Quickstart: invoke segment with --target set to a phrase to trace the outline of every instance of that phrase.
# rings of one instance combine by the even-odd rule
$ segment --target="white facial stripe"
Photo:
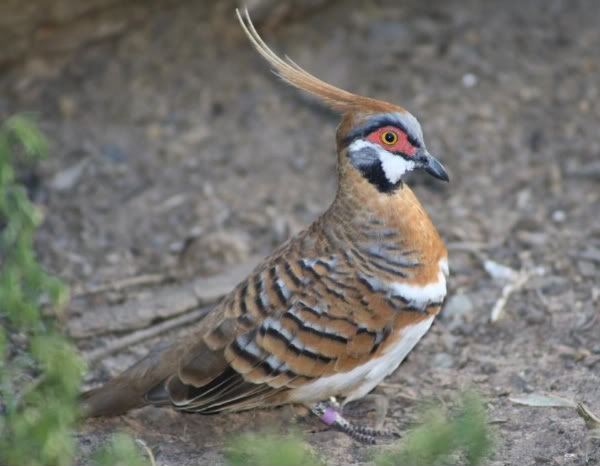
[[[382,166],[387,179],[393,184],[397,183],[405,173],[414,170],[415,166],[414,162],[405,160],[403,157],[391,154],[382,149],[381,158]]]
[[[423,140],[423,136],[422,129],[417,119],[413,115],[408,112],[403,113],[395,112],[391,114],[395,118],[396,118],[400,125],[406,129],[407,134],[415,139],[424,147]]]
[[[362,139],[358,139],[349,145],[349,153],[352,160],[357,168],[365,167],[375,162],[374,157],[376,157],[380,162],[385,175],[388,181],[393,184],[397,183],[405,173],[414,170],[416,164],[412,161],[408,161],[400,156],[392,154],[384,149],[380,146],[371,142]]]

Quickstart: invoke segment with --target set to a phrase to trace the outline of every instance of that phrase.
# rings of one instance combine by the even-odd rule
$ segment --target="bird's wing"
[[[391,333],[427,316],[415,310],[402,300],[395,302],[375,286],[366,273],[360,273],[360,258],[350,251],[336,251],[313,242],[310,236],[304,235],[284,246],[254,271],[245,281],[238,285],[181,348],[177,372],[147,394],[147,402],[159,403],[167,397],[178,409],[208,413],[226,410],[236,410],[269,404],[278,393],[301,386],[321,377],[349,371],[375,357]]]

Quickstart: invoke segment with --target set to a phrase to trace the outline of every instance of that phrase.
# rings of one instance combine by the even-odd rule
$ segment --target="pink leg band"
[[[324,423],[328,425],[331,425],[335,423],[337,419],[339,414],[338,413],[334,408],[328,407],[325,411],[320,417],[320,420]]]

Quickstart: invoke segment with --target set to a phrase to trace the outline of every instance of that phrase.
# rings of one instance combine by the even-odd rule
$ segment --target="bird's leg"
[[[335,402],[320,402],[313,405],[310,409],[321,421],[327,425],[332,426],[345,433],[354,439],[363,443],[376,444],[376,437],[390,437],[397,436],[397,433],[390,430],[379,429],[364,425],[354,424],[349,421],[340,413],[338,404]]]

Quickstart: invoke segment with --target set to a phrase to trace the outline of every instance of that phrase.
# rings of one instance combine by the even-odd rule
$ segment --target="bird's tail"
[[[159,389],[164,381],[172,374],[173,370],[170,359],[166,353],[172,352],[174,348],[165,348],[155,348],[143,359],[128,369],[122,374],[100,387],[83,393],[80,398],[80,410],[84,417],[111,416],[122,414],[132,409],[140,408],[149,404],[156,405],[168,403],[168,396],[165,391]],[[151,392],[153,396],[146,396]]]
[[[117,380],[112,380],[103,386],[83,393],[80,400],[80,408],[84,417],[111,416],[122,414],[130,410],[142,407],[147,404],[144,400],[144,395],[125,383],[117,383]]]

